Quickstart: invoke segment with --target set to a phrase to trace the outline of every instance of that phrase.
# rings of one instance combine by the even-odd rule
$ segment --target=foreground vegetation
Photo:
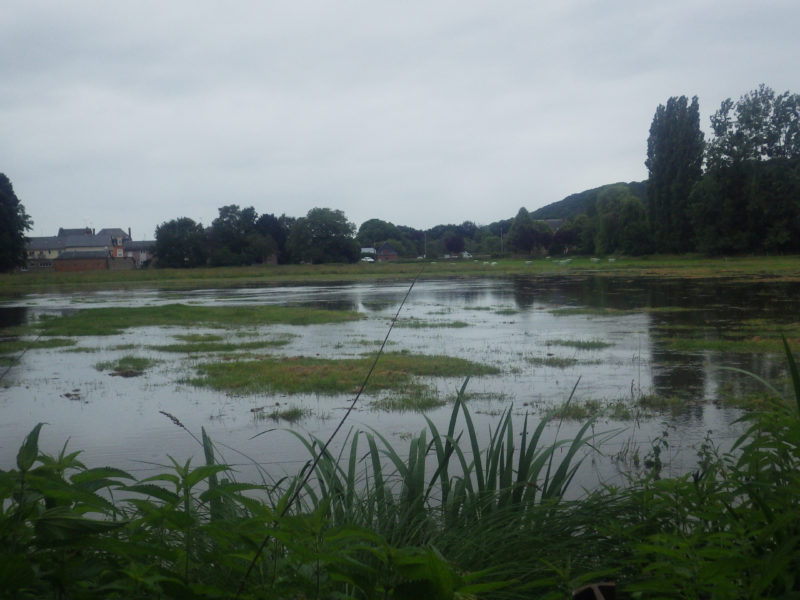
[[[575,473],[603,443],[588,421],[573,440],[542,444],[544,433],[559,424],[551,418],[515,431],[510,411],[503,415],[486,448],[481,448],[461,390],[446,433],[430,423],[401,452],[375,432],[353,433],[338,457],[326,451],[297,475],[277,479],[264,472],[262,483],[236,482],[235,473],[217,462],[215,447],[204,431],[197,439],[205,464],[174,461],[160,473],[140,480],[113,467],[86,468],[66,446],[57,457],[38,452],[41,423],[23,440],[14,469],[0,472],[0,596],[11,598],[472,598],[563,598],[586,581],[616,581],[619,597],[666,598],[741,598],[796,597],[800,589],[800,375],[786,344],[794,397],[779,398],[775,390],[763,409],[744,416],[747,429],[729,453],[720,453],[709,440],[699,449],[697,468],[683,477],[661,478],[660,446],[654,447],[624,487],[602,487],[571,501],[566,497]],[[322,442],[296,434],[314,457],[319,454]]]

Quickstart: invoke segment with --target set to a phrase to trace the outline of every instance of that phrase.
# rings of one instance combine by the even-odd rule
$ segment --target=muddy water
[[[389,336],[388,350],[452,355],[498,366],[503,375],[471,378],[469,407],[483,437],[509,408],[520,423],[526,414],[536,422],[544,411],[569,399],[625,404],[646,393],[683,398],[682,409],[665,414],[635,414],[635,420],[602,418],[593,427],[598,435],[614,432],[581,473],[582,486],[612,481],[635,467],[633,456],[637,448],[642,458],[655,443],[668,442],[662,456],[668,473],[692,468],[696,447],[708,436],[724,448],[735,438],[737,410],[720,403],[722,385],[747,391],[754,384],[746,377],[719,367],[744,368],[772,380],[782,377],[784,366],[781,356],[708,352],[671,352],[663,337],[700,324],[722,336],[744,318],[774,322],[795,321],[800,313],[800,289],[795,285],[699,281],[575,277],[426,281],[416,284]],[[283,395],[233,396],[184,384],[198,363],[214,357],[161,353],[149,347],[175,342],[175,334],[214,333],[236,341],[291,334],[289,345],[263,352],[291,356],[350,357],[373,352],[384,338],[408,288],[406,282],[184,291],[137,291],[33,295],[0,303],[0,329],[48,314],[101,306],[133,306],[175,303],[227,305],[282,304],[357,310],[366,317],[355,323],[301,327],[273,326],[259,329],[135,328],[115,336],[79,338],[77,349],[29,349],[14,367],[0,366],[0,468],[12,467],[21,439],[38,422],[46,422],[40,441],[46,451],[57,453],[66,441],[90,466],[113,465],[144,476],[168,462],[167,456],[202,463],[202,450],[190,434],[205,428],[227,462],[236,466],[244,480],[256,477],[256,464],[270,473],[294,472],[308,458],[301,446],[279,423],[258,416],[275,408],[298,406],[311,412],[293,429],[323,438],[332,431],[351,400],[351,396]],[[413,412],[388,412],[371,408],[369,396],[360,402],[344,430],[378,430],[398,448],[404,448],[408,436],[426,427],[423,415]],[[128,355],[147,357],[160,361],[138,378],[113,377],[96,369],[95,364]],[[427,380],[442,396],[453,398],[461,380]],[[581,423],[566,423],[548,430],[549,439],[571,436]],[[442,430],[447,430],[450,406],[425,413]],[[599,340],[610,344],[602,349],[586,350],[557,343]],[[186,427],[184,431],[162,413],[170,413]],[[553,359],[566,359],[552,367],[541,363]],[[615,309],[600,314],[582,309]]]

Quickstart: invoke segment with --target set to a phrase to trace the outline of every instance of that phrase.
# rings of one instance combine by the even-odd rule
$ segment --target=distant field
[[[230,287],[257,284],[276,284],[341,281],[408,279],[420,273],[422,278],[503,276],[508,275],[558,275],[579,274],[700,278],[732,277],[765,280],[800,280],[800,256],[714,258],[657,256],[636,258],[598,258],[582,257],[571,259],[552,258],[548,259],[453,260],[311,265],[293,265],[183,269],[149,269],[130,271],[96,271],[72,273],[16,273],[0,275],[0,295],[8,296],[20,293],[76,289],[147,287],[190,288],[199,286]]]

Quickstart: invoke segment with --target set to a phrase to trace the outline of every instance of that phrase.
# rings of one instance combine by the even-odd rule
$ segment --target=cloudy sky
[[[521,205],[531,210],[582,190],[613,182],[645,179],[646,139],[655,108],[673,95],[699,96],[703,128],[724,98],[736,98],[764,83],[778,91],[800,92],[800,4],[795,0],[600,0],[450,1],[310,0],[306,1],[110,0],[4,0],[0,16],[0,165],[35,224],[29,235],[54,235],[59,227],[131,227],[134,239],[152,239],[156,225],[185,215],[208,226],[224,205],[254,206],[257,212],[303,216],[313,206],[341,209],[357,226],[371,217],[420,228],[469,220],[482,224],[514,216]]]

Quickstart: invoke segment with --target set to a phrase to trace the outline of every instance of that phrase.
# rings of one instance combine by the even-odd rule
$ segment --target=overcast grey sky
[[[531,210],[582,190],[613,182],[645,179],[646,139],[655,108],[672,96],[699,96],[703,129],[708,133],[708,118],[725,98],[737,99],[763,82],[777,91],[800,92],[800,3],[796,0],[697,0],[407,1],[349,0],[329,1],[85,0],[3,0],[0,19],[0,165],[35,224],[29,235],[54,235],[59,227],[131,227],[134,239],[152,239],[157,224],[186,215],[209,226],[222,205],[254,206],[257,212],[303,216],[313,206],[341,209],[356,226],[371,217],[420,228],[469,220],[482,224],[514,216],[521,205]]]

